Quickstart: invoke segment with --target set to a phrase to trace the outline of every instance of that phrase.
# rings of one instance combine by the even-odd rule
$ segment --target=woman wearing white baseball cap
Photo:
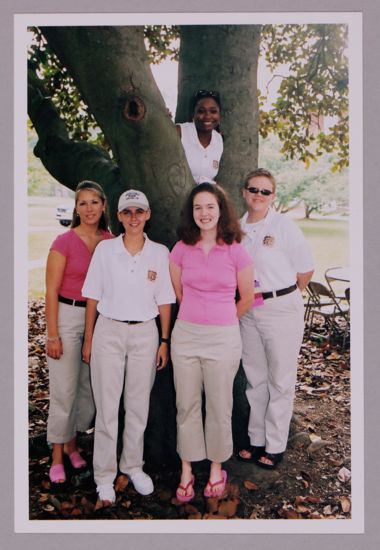
[[[156,372],[167,365],[171,306],[176,301],[169,273],[169,251],[164,245],[151,241],[144,232],[144,228],[151,215],[148,199],[141,191],[130,189],[120,196],[118,206],[118,218],[124,228],[124,233],[96,250],[89,268],[82,292],[87,298],[86,327],[83,349],[84,360],[90,362],[92,383],[97,413],[96,417],[93,466],[99,499],[104,503],[113,503],[115,499],[114,481],[118,470],[116,449],[117,445],[119,402],[124,389],[125,422],[122,440],[123,444],[119,465],[120,472],[129,476],[136,490],[143,495],[150,494],[154,490],[151,478],[143,470],[143,439],[148,417],[150,392],[152,388]],[[160,315],[161,335],[160,339],[155,320]]]

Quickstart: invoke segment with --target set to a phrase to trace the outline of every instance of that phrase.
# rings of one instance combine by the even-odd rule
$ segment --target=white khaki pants
[[[77,431],[85,431],[89,428],[95,413],[95,409],[90,380],[89,365],[81,361],[85,314],[85,308],[76,306],[58,303],[58,326],[59,334],[62,340],[63,354],[60,359],[47,358],[49,370],[49,385],[50,401],[47,428],[47,438],[50,443],[64,443],[69,441],[76,435]]]
[[[245,373],[248,380],[246,394],[251,408],[248,429],[251,445],[258,446],[265,446],[268,453],[280,453],[286,449],[290,422],[292,414],[297,372],[297,360],[303,337],[304,323],[303,319],[304,313],[302,293],[298,289],[288,295],[267,299],[262,306],[252,309],[240,319],[240,323],[243,348],[242,360]]]
[[[229,459],[233,451],[231,422],[233,398],[233,382],[239,366],[241,355],[241,339],[238,325],[230,326],[212,326],[189,323],[177,319],[172,335],[172,357],[177,409],[177,449],[182,460],[197,461],[207,458],[214,462],[223,462]],[[206,413],[204,430],[202,419],[202,389],[205,393]]]
[[[113,483],[117,473],[117,454],[118,414],[121,395],[124,389],[125,422],[122,441],[123,445],[119,463],[120,472],[130,475],[140,470],[143,465],[143,439],[148,417],[150,393],[154,382],[156,370],[156,357],[158,346],[158,331],[154,320],[133,325],[109,319],[99,314],[94,333],[91,354],[91,377],[96,407],[96,415],[93,464],[94,468],[94,478],[97,485]]]

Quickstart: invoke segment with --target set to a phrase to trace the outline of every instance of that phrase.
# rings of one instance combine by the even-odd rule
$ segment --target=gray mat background
[[[68,549],[97,550],[109,545],[115,550],[143,549],[168,550],[179,546],[181,550],[200,549],[221,549],[262,547],[266,550],[283,549],[301,550],[316,549],[374,550],[380,543],[379,511],[380,493],[380,472],[378,461],[380,454],[380,442],[378,426],[379,400],[376,388],[380,380],[378,350],[380,319],[379,295],[380,247],[379,205],[380,201],[379,133],[380,119],[379,36],[380,0],[258,0],[254,1],[196,0],[177,1],[171,0],[123,0],[68,0],[64,2],[55,0],[3,0],[1,4],[0,63],[1,100],[0,107],[1,202],[0,229],[1,238],[0,303],[1,326],[0,330],[1,376],[0,391],[2,418],[0,429],[2,447],[0,457],[0,550]],[[13,527],[13,344],[13,208],[14,195],[13,180],[13,14],[18,13],[64,13],[129,12],[211,12],[328,11],[363,12],[364,72],[364,262],[365,272],[364,285],[365,413],[365,535],[277,535],[265,534],[259,535],[115,534],[15,534]]]

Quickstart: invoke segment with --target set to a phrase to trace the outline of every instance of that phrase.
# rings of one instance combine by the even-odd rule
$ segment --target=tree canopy
[[[154,236],[169,244],[173,242],[178,210],[178,205],[192,185],[191,175],[172,121],[148,65],[168,57],[180,61],[176,121],[189,120],[189,99],[196,89],[217,89],[221,92],[223,111],[222,128],[226,147],[218,179],[239,203],[239,186],[244,175],[257,165],[259,132],[263,138],[274,132],[281,140],[281,152],[287,158],[301,160],[306,166],[326,153],[334,154],[333,168],[341,170],[348,165],[348,63],[346,54],[347,28],[343,25],[320,25],[222,25],[129,27],[56,27],[34,28],[28,63],[28,104],[29,116],[39,138],[35,151],[48,171],[60,182],[73,190],[80,179],[93,178],[104,186],[114,215],[117,197],[127,187],[137,187],[146,191],[160,215],[160,222],[152,223]],[[257,90],[257,65],[260,51],[273,75],[266,90]],[[270,88],[276,79],[281,81],[275,101],[268,107]],[[322,117],[332,117],[333,124],[327,132],[317,127]]]

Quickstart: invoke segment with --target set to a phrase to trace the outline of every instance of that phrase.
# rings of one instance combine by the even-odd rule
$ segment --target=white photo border
[[[308,12],[252,13],[167,13],[61,14],[22,14],[14,16],[14,97],[15,101],[14,120],[14,181],[15,189],[20,187],[20,182],[24,182],[23,194],[18,190],[14,213],[14,274],[15,293],[14,308],[14,332],[17,336],[14,347],[15,369],[14,377],[15,489],[15,533],[227,533],[231,534],[260,533],[364,533],[364,476],[363,329],[363,137],[362,129],[363,117],[362,78],[362,14],[357,12]],[[28,471],[28,430],[27,323],[28,281],[27,258],[27,96],[26,54],[27,50],[27,26],[66,26],[173,24],[270,24],[292,23],[315,23],[346,24],[349,30],[350,164],[350,248],[352,279],[352,301],[351,386],[353,395],[351,399],[352,435],[352,518],[341,520],[306,520],[296,521],[282,520],[147,520],[143,521],[127,520],[29,520]],[[24,220],[24,227],[20,226],[20,220]],[[352,201],[354,185],[355,193]]]

